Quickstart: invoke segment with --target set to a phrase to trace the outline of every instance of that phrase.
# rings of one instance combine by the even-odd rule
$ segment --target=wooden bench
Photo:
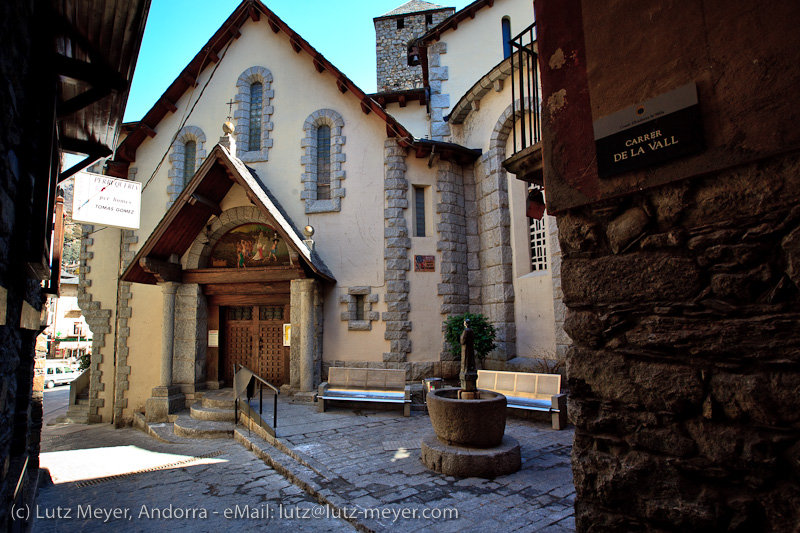
[[[353,368],[343,367],[329,367],[328,381],[320,384],[318,391],[318,412],[325,412],[328,401],[353,401],[403,404],[405,417],[410,416],[411,404],[410,386],[406,385],[405,370],[393,369]]]
[[[507,397],[507,407],[512,408],[548,412],[552,414],[552,429],[560,430],[567,425],[567,415],[566,394],[560,393],[561,381],[561,374],[544,374],[517,372],[478,370],[478,388],[497,392]]]

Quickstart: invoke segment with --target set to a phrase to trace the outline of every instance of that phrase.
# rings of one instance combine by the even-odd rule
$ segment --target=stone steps
[[[205,421],[215,421],[234,422],[235,418],[235,411],[231,408],[226,408],[208,407],[202,404],[205,402],[198,402],[191,406],[190,411],[190,415],[193,419]]]
[[[204,393],[202,399],[202,406],[206,408],[223,409],[227,409],[234,410],[234,395],[232,389],[221,389],[223,390],[209,391]]]
[[[176,436],[183,437],[208,439],[221,438],[232,438],[234,433],[235,425],[232,421],[228,422],[205,420],[198,420],[187,414],[179,414],[177,419],[173,422],[173,429]]]

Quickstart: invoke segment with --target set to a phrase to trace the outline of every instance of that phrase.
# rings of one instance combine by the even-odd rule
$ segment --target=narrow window
[[[426,14],[426,25],[431,25],[433,21],[432,18],[432,14]]]
[[[533,218],[528,218],[529,224],[530,234],[531,268],[532,272],[547,270],[546,227],[544,216],[541,220]]]
[[[415,186],[414,189],[415,215],[415,236],[420,237],[426,236],[425,217],[425,188]]]
[[[403,29],[404,27],[404,18],[398,18],[397,21],[397,29]]]
[[[184,163],[183,174],[184,188],[195,173],[196,149],[196,141],[187,141],[184,146]]]
[[[317,200],[327,200],[331,199],[331,131],[329,126],[322,125],[317,128]]]
[[[511,47],[510,43],[511,37],[511,33],[510,18],[504,17],[501,22],[504,57],[505,58],[511,57]]]
[[[263,87],[261,83],[253,83],[250,87],[250,109],[249,126],[248,151],[257,151],[261,149],[261,125],[263,94]]]
[[[364,302],[365,298],[364,295],[354,295],[355,313],[355,320],[359,320],[361,321],[365,320],[364,309]]]

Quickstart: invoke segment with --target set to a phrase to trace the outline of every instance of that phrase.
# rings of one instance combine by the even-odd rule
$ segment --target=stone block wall
[[[36,492],[42,419],[42,380],[37,378],[38,388],[34,390],[34,358],[36,337],[39,333],[38,325],[23,319],[23,310],[27,309],[33,319],[42,308],[44,300],[39,280],[28,279],[25,262],[30,250],[41,249],[44,243],[31,236],[31,220],[44,214],[42,205],[31,205],[31,187],[48,177],[34,171],[34,159],[47,160],[52,124],[41,118],[43,105],[27,92],[32,84],[27,78],[35,69],[34,49],[42,27],[34,12],[36,2],[3,2],[0,6],[0,157],[0,466],[0,527],[7,532],[16,527],[20,530],[30,526],[18,521],[14,523],[10,520],[11,501],[20,480],[22,503],[32,504]],[[19,477],[27,460],[27,476]]]
[[[383,361],[389,363],[398,363],[406,361],[407,355],[411,350],[411,342],[407,333],[412,330],[412,323],[409,318],[410,306],[409,299],[410,283],[406,274],[411,268],[411,261],[408,255],[411,244],[405,217],[405,212],[409,205],[407,195],[409,183],[406,177],[405,149],[399,146],[395,139],[385,140],[384,158],[384,188],[385,194],[384,225],[384,249],[386,292],[384,297],[387,305],[387,310],[382,317],[386,325],[385,339],[390,341],[390,352],[383,353]]]
[[[563,259],[562,280],[564,302],[568,307],[565,328],[575,342],[568,352],[569,410],[576,428],[573,455],[577,531],[793,531],[800,522],[800,250],[800,154],[794,153],[736,167],[716,174],[565,212],[558,220]]]
[[[408,45],[410,41],[421,36],[429,29],[438,24],[455,12],[453,8],[439,10],[413,13],[375,20],[377,67],[377,92],[405,90],[422,87],[423,79],[421,66],[408,66]],[[398,28],[398,19],[402,20],[402,28]]]

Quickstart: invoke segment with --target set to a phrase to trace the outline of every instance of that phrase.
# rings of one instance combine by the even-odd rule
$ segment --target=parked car
[[[61,360],[47,360],[45,364],[45,376],[44,383],[46,388],[52,388],[56,385],[67,384],[71,382],[75,379],[80,376],[81,372],[73,370],[69,365],[69,364]]]

